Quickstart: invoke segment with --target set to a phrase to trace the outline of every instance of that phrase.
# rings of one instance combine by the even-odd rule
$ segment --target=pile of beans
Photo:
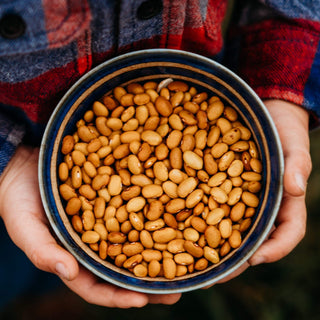
[[[59,190],[74,229],[81,237],[82,241],[98,254],[101,259],[106,259],[119,267],[130,271],[137,277],[163,277],[170,279],[203,270],[219,261],[230,252],[241,245],[244,234],[250,226],[259,202],[262,166],[258,151],[249,129],[244,125],[235,109],[226,105],[216,96],[209,97],[207,92],[198,92],[196,88],[183,81],[167,79],[160,82],[131,83],[124,87],[117,87],[109,94],[96,101],[78,122],[76,132],[63,138],[61,149],[64,161],[59,164],[58,173],[60,180]]]

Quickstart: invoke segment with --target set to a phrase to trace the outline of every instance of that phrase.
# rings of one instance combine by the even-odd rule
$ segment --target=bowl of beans
[[[282,197],[283,160],[280,141],[270,115],[258,97],[246,83],[225,67],[208,58],[187,52],[164,49],[151,49],[125,54],[103,63],[82,77],[63,97],[51,116],[44,134],[39,157],[39,183],[44,208],[54,233],[65,248],[71,252],[81,264],[101,279],[124,288],[147,293],[169,293],[190,291],[216,283],[234,271],[250,257],[267,237],[274,223]]]

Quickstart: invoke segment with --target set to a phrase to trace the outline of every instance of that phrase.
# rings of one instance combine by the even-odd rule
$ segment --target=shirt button
[[[151,19],[152,18],[157,15],[162,11],[163,7],[162,1],[160,0],[148,0],[144,2],[138,7],[137,14],[138,19],[143,20]]]
[[[5,14],[0,20],[0,34],[3,38],[10,39],[15,39],[21,36],[25,33],[26,25],[24,21],[19,15],[9,13],[11,14]]]

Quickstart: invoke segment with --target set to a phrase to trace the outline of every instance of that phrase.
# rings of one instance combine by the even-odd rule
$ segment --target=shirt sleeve
[[[302,106],[310,112],[310,119],[311,127],[320,126],[320,49],[319,45],[320,33],[320,1],[272,0],[262,0],[260,1],[239,1],[234,10],[236,17],[237,25],[230,28],[230,34],[226,42],[226,63],[249,84],[262,99],[282,99]]]
[[[14,153],[16,149],[21,142],[23,138],[25,131],[24,126],[18,124],[13,121],[6,115],[0,113],[0,176],[7,165]]]

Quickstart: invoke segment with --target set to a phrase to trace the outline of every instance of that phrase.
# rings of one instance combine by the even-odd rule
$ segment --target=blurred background
[[[219,319],[228,320],[239,319],[276,320],[280,319],[301,320],[307,319],[311,320],[320,319],[320,306],[318,293],[320,289],[320,243],[319,239],[320,229],[320,130],[311,132],[311,152],[313,163],[313,170],[309,181],[307,195],[308,218],[306,235],[302,242],[286,257],[275,263],[249,268],[245,273],[227,283],[214,286],[207,290],[200,290],[183,294],[181,300],[173,306],[155,305],[150,305],[140,309],[123,310],[110,308],[105,308],[88,304],[64,286],[59,287],[52,292],[35,295],[30,293],[19,297],[0,311],[0,320],[30,320],[73,319],[82,320],[119,319],[123,320],[132,319],[146,320],[171,319],[178,320],[193,319],[199,317],[203,320],[210,319]]]

